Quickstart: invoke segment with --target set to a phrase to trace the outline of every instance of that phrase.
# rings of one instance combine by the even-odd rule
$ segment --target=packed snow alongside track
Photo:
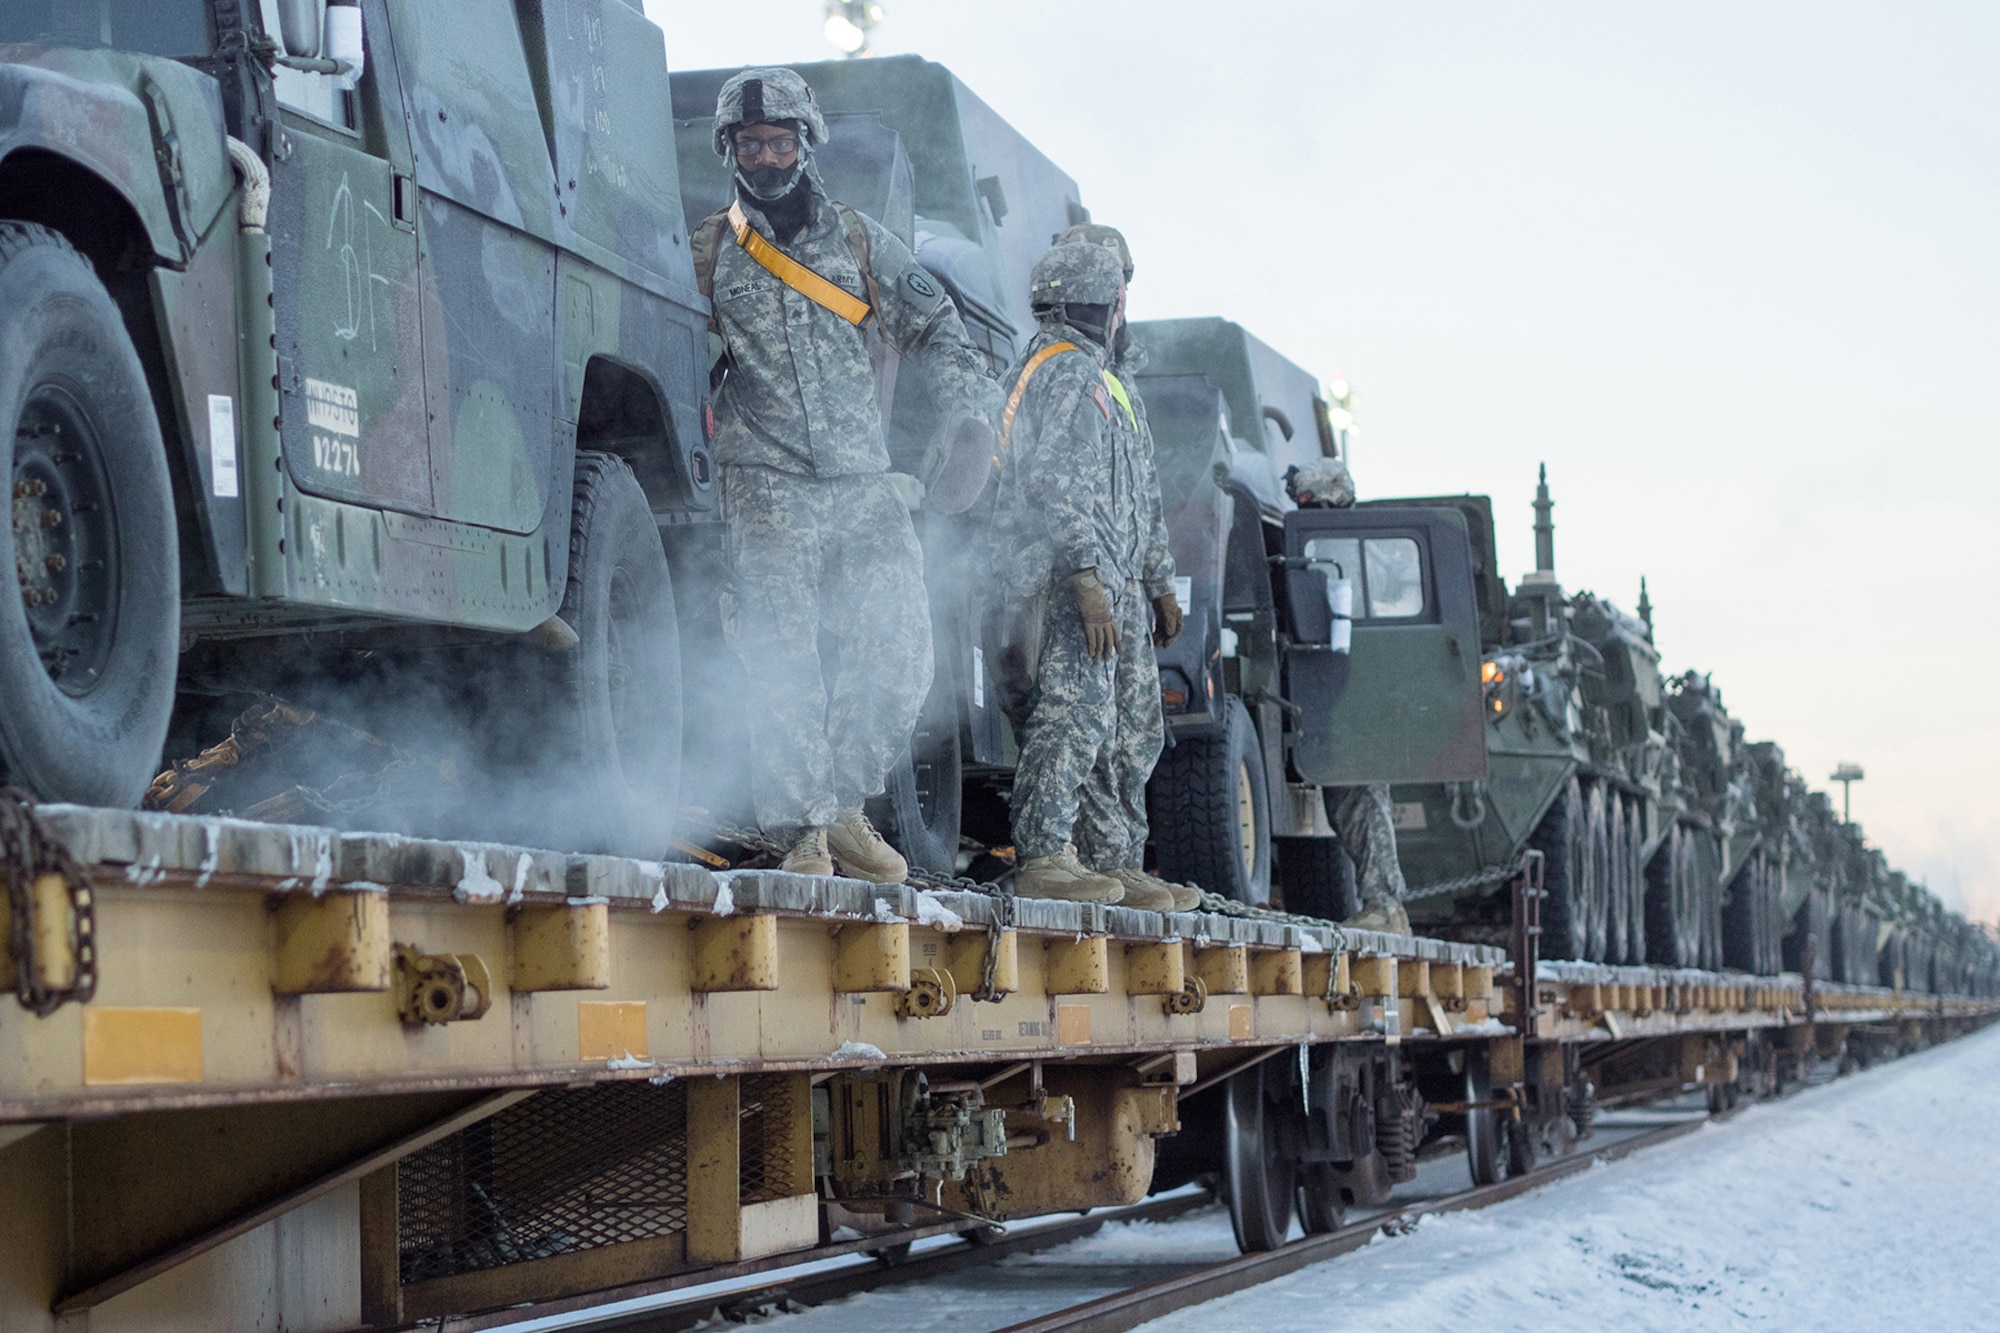
[[[1993,1106],[2000,1101],[2000,1028],[1990,1030],[1779,1103],[1753,1106],[1728,1121],[1488,1210],[1424,1218],[1415,1231],[1257,1288],[1145,1325],[1150,1333],[1323,1333],[1328,1327],[1667,1330],[1769,1328],[2000,1328],[2000,1302],[1990,1284],[2000,1265],[2000,1236],[1990,1224],[2000,1192],[2000,1147],[1993,1142]]]

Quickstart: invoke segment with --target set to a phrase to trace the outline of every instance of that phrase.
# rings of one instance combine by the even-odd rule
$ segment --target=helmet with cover
[[[1078,242],[1100,245],[1114,252],[1121,265],[1125,282],[1129,285],[1136,269],[1125,237],[1118,229],[1100,223],[1081,223],[1069,227],[1055,237],[1055,244]]]
[[[756,67],[743,70],[727,80],[719,91],[713,126],[713,148],[718,156],[733,162],[736,179],[758,200],[775,200],[789,193],[808,171],[812,146],[827,142],[829,129],[808,83],[793,70],[780,67]],[[800,141],[796,160],[788,167],[748,167],[735,156],[737,131],[745,127],[765,124],[792,127]]]

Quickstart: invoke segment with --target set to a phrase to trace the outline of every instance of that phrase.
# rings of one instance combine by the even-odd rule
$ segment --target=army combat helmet
[[[828,127],[810,86],[795,70],[779,67],[752,67],[731,76],[719,91],[713,126],[713,148],[718,157],[731,161],[736,179],[757,199],[777,199],[790,192],[809,168],[812,147],[828,141]],[[801,146],[796,160],[779,184],[766,181],[761,187],[754,183],[734,155],[734,133],[742,127],[761,124],[790,124],[796,127]]]
[[[1107,344],[1111,315],[1123,291],[1124,277],[1118,258],[1111,250],[1097,243],[1074,241],[1056,244],[1034,263],[1030,278],[1030,303],[1037,317],[1065,323],[1102,345]]]
[[[1130,285],[1136,269],[1124,234],[1114,227],[1097,223],[1082,223],[1068,227],[1054,238],[1054,244],[1078,242],[1099,245],[1115,253],[1121,265],[1125,282]]]

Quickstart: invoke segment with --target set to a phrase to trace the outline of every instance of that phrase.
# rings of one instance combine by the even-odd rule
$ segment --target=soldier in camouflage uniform
[[[1041,325],[1003,383],[1013,386],[1001,429],[1001,460],[992,530],[993,558],[1005,607],[1000,644],[1001,693],[1021,746],[1012,797],[1012,827],[1019,863],[1015,889],[1021,896],[1112,902],[1163,910],[1173,906],[1170,893],[1086,869],[1073,846],[1083,791],[1116,731],[1117,665],[1121,640],[1150,633],[1138,580],[1149,535],[1141,519],[1137,429],[1105,368],[1123,311],[1124,279],[1115,255],[1096,244],[1057,244],[1034,265],[1030,297]]]
[[[726,81],[718,97],[714,151],[735,164],[736,202],[697,227],[690,245],[728,371],[715,397],[716,440],[732,573],[724,620],[749,684],[753,801],[765,832],[792,845],[783,867],[802,874],[845,873],[879,882],[900,882],[908,867],[861,813],[905,751],[933,676],[933,651],[921,553],[906,505],[891,482],[869,339],[879,333],[922,372],[943,415],[993,420],[998,396],[951,303],[897,238],[870,219],[827,197],[810,163],[828,128],[807,84],[791,69],[748,69]],[[817,645],[822,632],[839,644],[840,666],[828,690]]]
[[[1144,405],[1135,385],[1142,358],[1122,323],[1114,335],[1105,379],[1127,411],[1109,424],[1136,432],[1137,518],[1145,539],[1137,576],[1143,597],[1126,597],[1121,604],[1119,649],[1114,676],[1114,731],[1082,789],[1074,842],[1082,865],[1133,885],[1171,896],[1173,910],[1191,910],[1199,904],[1198,890],[1168,883],[1144,872],[1144,851],[1150,835],[1145,790],[1164,746],[1164,720],[1155,648],[1169,645],[1180,633],[1184,617],[1175,592],[1175,566],[1170,550],[1152,439]],[[1078,242],[1102,246],[1118,258],[1128,290],[1135,271],[1127,241],[1117,229],[1094,222],[1072,226],[1057,236],[1057,243]]]

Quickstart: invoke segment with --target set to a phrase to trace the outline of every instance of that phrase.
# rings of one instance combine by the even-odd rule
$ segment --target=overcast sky
[[[1774,739],[1815,786],[1844,758],[1866,765],[1853,810],[1875,844],[1954,907],[2000,921],[2000,721],[1991,680],[2000,669],[2000,404],[2000,78],[2000,5],[1966,3],[1286,3],[1279,0],[887,0],[876,49],[942,61],[1077,179],[1095,216],[1125,229],[1137,254],[1134,317],[1226,314],[1325,378],[1344,373],[1359,389],[1354,470],[1365,497],[1468,491],[1494,496],[1509,580],[1531,566],[1534,466],[1549,464],[1561,579],[1632,605],[1646,575],[1666,667],[1710,671],[1753,739]],[[819,0],[647,1],[677,68],[828,58]]]

